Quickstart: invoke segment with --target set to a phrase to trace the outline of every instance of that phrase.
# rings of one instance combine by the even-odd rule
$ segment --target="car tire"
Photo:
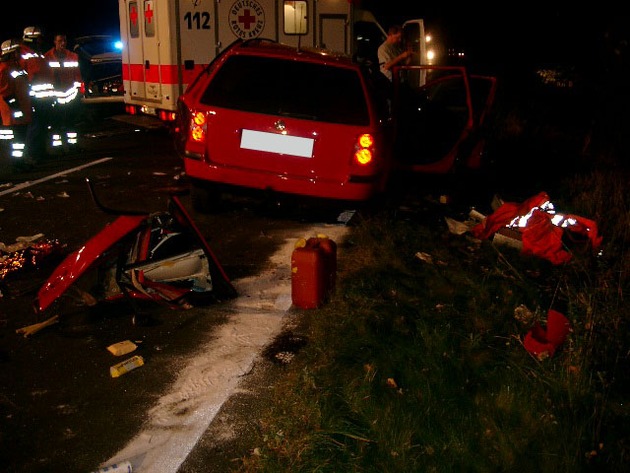
[[[207,214],[215,213],[221,209],[222,205],[222,197],[221,192],[210,184],[199,181],[192,181],[190,185],[190,194],[192,206],[194,210],[200,213]]]

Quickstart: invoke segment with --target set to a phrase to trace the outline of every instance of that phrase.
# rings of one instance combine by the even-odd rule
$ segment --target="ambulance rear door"
[[[214,27],[214,0],[179,1],[159,0],[122,0],[125,4],[126,27],[121,29],[121,34],[126,31],[126,51],[123,57],[124,67],[123,78],[130,78],[125,83],[125,103],[142,106],[145,113],[155,113],[159,110],[175,111],[177,99],[194,76],[214,57],[216,38]]]
[[[179,88],[173,88],[170,92],[169,102],[175,110],[177,98],[184,92],[186,88],[197,76],[218,54],[218,21],[216,5],[216,0],[181,0],[176,2],[176,13],[179,19],[175,34],[171,36],[177,39],[177,47],[175,61],[179,66],[170,79],[170,84],[177,84]]]
[[[161,7],[167,7],[167,1],[151,0],[121,0],[124,4],[124,11],[121,3],[121,20],[124,16],[126,23],[126,28],[121,28],[121,34],[125,43],[123,54],[123,61],[124,65],[123,78],[125,82],[125,102],[146,107],[159,105],[161,96],[160,80],[160,65],[158,17],[163,16],[168,17],[168,12],[161,12]]]

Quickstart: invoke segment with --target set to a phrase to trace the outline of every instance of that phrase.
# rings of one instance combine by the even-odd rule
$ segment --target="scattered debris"
[[[107,350],[111,353],[116,356],[120,356],[125,355],[134,351],[137,347],[137,345],[129,340],[119,342],[115,343],[107,347]]]
[[[514,318],[520,323],[524,325],[531,326],[535,318],[535,313],[531,311],[528,307],[522,304],[515,308],[514,313]]]
[[[454,234],[458,235],[462,235],[470,231],[478,222],[473,221],[469,221],[461,222],[449,217],[444,217],[447,224],[449,231]]]
[[[423,252],[418,252],[415,254],[416,258],[420,259],[420,260],[430,264],[433,264],[432,256],[430,254]]]
[[[18,237],[15,244],[7,245],[0,241],[0,283],[4,281],[8,276],[18,271],[28,268],[38,267],[44,260],[53,255],[61,254],[65,246],[60,244],[57,240],[49,241],[38,241],[44,234],[38,234],[31,237]]]
[[[523,249],[523,244],[522,237],[521,233],[516,230],[504,227],[498,230],[493,236],[492,240],[493,244],[498,245],[503,245],[512,247],[520,251]]]
[[[42,322],[27,326],[16,330],[16,334],[23,334],[24,338],[26,338],[35,333],[46,327],[58,322],[58,315],[55,315],[46,320]]]
[[[42,238],[43,238],[44,234],[43,233],[39,233],[34,235],[28,236],[19,236],[16,238],[16,242],[26,242],[28,243],[33,242]]]
[[[126,360],[114,365],[110,367],[110,375],[114,378],[119,377],[139,367],[144,365],[144,360],[142,356],[136,355]]]
[[[396,389],[398,388],[398,386],[394,378],[389,377],[391,378],[387,378],[386,383],[388,387]]]
[[[346,210],[341,213],[337,218],[337,222],[343,223],[344,224],[348,224],[349,222],[355,214],[357,210]]]
[[[307,343],[307,338],[303,336],[294,334],[290,332],[285,332],[280,335],[264,350],[263,355],[264,357],[277,364],[285,365],[291,362],[299,350],[303,348]]]

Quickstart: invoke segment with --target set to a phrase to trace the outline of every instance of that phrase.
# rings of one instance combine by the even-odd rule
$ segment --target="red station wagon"
[[[463,149],[479,154],[479,149],[466,142],[479,125],[481,114],[473,114],[469,80],[461,68],[444,68],[440,71],[399,70],[392,85],[378,71],[374,73],[348,56],[317,49],[300,49],[266,40],[258,39],[233,43],[202,72],[179,99],[176,129],[176,147],[184,162],[186,175],[190,178],[192,203],[196,210],[208,212],[223,191],[253,190],[342,201],[366,202],[385,190],[391,174],[395,170],[444,173],[453,168]],[[429,102],[446,106],[456,118],[446,119],[444,115],[426,116],[426,112],[438,107],[429,107]],[[428,123],[435,124],[420,147],[416,141],[419,131],[412,128]],[[427,144],[429,139],[436,140],[436,127],[455,127],[439,139],[439,146]],[[435,76],[436,87],[428,87],[429,77]]]

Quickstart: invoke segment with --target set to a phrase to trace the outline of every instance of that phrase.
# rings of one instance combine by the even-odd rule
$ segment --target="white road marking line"
[[[34,181],[27,181],[23,183],[17,185],[0,192],[0,196],[13,193],[21,190],[47,181],[53,179],[64,176],[71,173],[81,170],[85,168],[105,162],[114,158],[110,157],[106,157],[80,166],[56,173]]]

